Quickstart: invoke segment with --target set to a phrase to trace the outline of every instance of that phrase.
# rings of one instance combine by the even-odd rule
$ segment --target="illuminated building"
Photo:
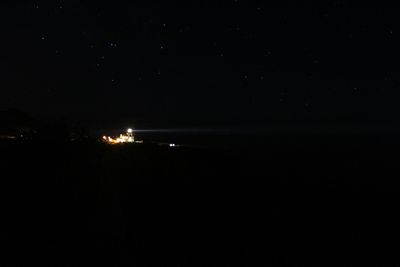
[[[133,129],[128,129],[126,133],[124,134],[120,134],[120,136],[115,138],[113,138],[109,136],[103,136],[103,141],[109,144],[118,144],[131,143],[135,143],[135,138],[134,136]]]

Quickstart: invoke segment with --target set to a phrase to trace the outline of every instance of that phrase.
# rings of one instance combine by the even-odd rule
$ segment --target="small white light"
[[[126,131],[129,133],[133,133],[133,129],[130,128]]]
[[[171,147],[175,147],[177,145],[173,144],[168,145]]]

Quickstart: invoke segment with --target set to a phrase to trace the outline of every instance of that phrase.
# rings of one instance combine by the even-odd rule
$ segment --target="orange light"
[[[133,143],[135,142],[132,129],[128,129],[127,134],[120,134],[119,137],[112,138],[109,136],[103,136],[104,143],[105,142],[109,144],[120,144],[129,143]]]

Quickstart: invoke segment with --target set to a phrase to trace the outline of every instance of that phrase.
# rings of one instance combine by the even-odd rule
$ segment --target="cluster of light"
[[[118,137],[117,138],[113,138],[109,136],[103,136],[103,141],[109,144],[119,144],[130,143],[134,143],[135,141],[133,134],[133,130],[132,129],[128,129],[127,132],[127,134],[122,134]]]
[[[176,145],[172,143],[168,145],[171,147],[176,147]]]

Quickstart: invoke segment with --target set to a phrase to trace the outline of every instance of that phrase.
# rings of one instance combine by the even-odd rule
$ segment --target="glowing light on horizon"
[[[109,144],[118,144],[131,143],[135,143],[135,139],[133,133],[133,129],[128,128],[130,129],[127,130],[127,134],[120,134],[120,136],[115,138],[113,138],[109,136],[103,136],[104,143],[105,142]]]

